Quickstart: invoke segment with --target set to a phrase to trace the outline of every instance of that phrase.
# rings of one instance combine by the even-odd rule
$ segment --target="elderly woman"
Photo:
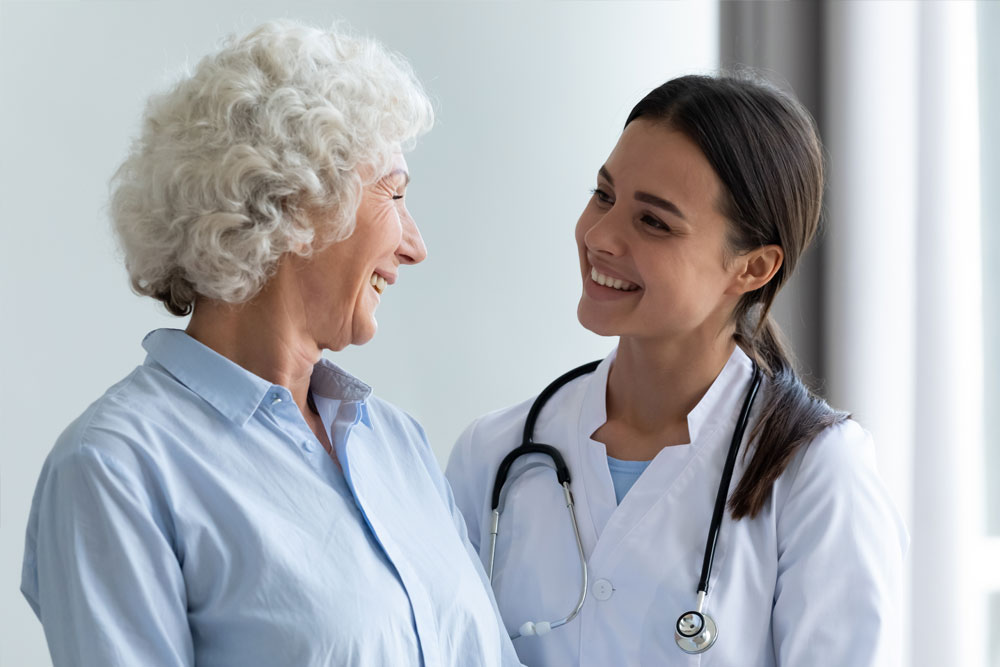
[[[376,330],[375,309],[403,265],[417,264],[427,256],[421,236],[404,203],[409,173],[401,151],[432,123],[431,105],[406,64],[372,41],[285,22],[266,24],[204,59],[192,75],[149,102],[141,135],[114,179],[111,210],[134,290],[162,301],[172,314],[192,316],[186,331],[158,329],[144,339],[147,360],[90,406],[59,438],[40,475],[28,527],[21,589],[42,622],[55,665],[517,665],[453,500],[418,422],[372,394],[371,387],[322,358],[320,353],[370,341]]]

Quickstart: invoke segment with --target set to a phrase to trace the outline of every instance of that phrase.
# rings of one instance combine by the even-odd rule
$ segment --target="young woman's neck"
[[[716,337],[696,341],[672,342],[650,339],[640,339],[624,336],[620,339],[617,354],[608,379],[607,400],[608,422],[616,421],[639,433],[654,434],[686,427],[686,418],[708,390],[727,362],[735,347],[732,332],[728,329]]]

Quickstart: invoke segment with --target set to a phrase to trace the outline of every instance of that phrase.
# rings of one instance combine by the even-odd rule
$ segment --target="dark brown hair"
[[[813,119],[800,103],[780,90],[750,74],[743,72],[716,76],[684,76],[667,82],[647,94],[631,111],[625,126],[639,118],[661,123],[686,135],[699,146],[723,185],[720,211],[729,219],[728,251],[736,255],[764,245],[777,244],[784,251],[784,261],[775,276],[764,286],[743,296],[734,310],[735,341],[771,380],[757,421],[743,456],[750,459],[744,474],[728,502],[733,519],[756,516],[770,496],[774,481],[780,476],[797,452],[822,430],[849,417],[810,392],[799,377],[769,312],[775,297],[817,232],[821,212],[824,178],[822,149]]]

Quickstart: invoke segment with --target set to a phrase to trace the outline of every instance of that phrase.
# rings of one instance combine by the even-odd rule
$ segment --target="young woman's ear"
[[[757,248],[737,257],[734,261],[736,270],[729,293],[739,295],[754,291],[766,285],[775,275],[783,263],[784,253],[780,246],[771,244]]]

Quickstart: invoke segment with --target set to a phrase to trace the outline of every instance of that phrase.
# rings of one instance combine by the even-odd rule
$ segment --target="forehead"
[[[684,134],[664,124],[641,119],[628,124],[605,164],[614,181],[616,189],[624,188],[635,191],[643,191],[675,201],[680,205],[685,204],[689,207],[715,206],[721,191],[721,183],[713,168],[698,146]]]

